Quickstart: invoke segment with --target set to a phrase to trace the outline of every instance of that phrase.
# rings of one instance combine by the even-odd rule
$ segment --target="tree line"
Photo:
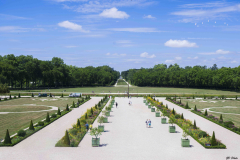
[[[8,54],[10,55],[0,56],[0,84],[6,84],[12,88],[21,88],[44,87],[53,87],[76,86],[101,86],[112,85],[116,82],[120,75],[121,74],[108,66],[104,66],[94,67],[90,66],[83,68],[70,65],[66,65],[62,59],[57,57],[53,57],[51,61],[47,61],[39,60],[30,55],[24,56],[25,55],[16,56],[12,55],[14,54]]]
[[[181,87],[204,88],[228,89],[238,90],[240,87],[240,66],[233,68],[228,67],[224,67],[218,68],[216,64],[209,68],[206,66],[193,66],[195,67],[187,66],[185,68],[179,67],[179,64],[170,65],[168,68],[166,64],[158,64],[152,68],[130,69],[126,71],[121,72],[121,76],[125,79],[129,81],[133,84],[137,86],[156,86],[177,87]]]

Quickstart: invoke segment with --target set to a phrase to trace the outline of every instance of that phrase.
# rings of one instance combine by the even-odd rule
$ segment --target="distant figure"
[[[129,100],[129,106],[131,104]]]
[[[149,128],[151,128],[151,120],[149,118],[148,125],[149,123]]]
[[[145,123],[146,123],[146,129],[148,126],[148,118]]]
[[[116,101],[116,109],[118,105],[118,104]]]
[[[88,123],[86,123],[85,127],[86,125],[86,129],[88,132],[89,127]]]

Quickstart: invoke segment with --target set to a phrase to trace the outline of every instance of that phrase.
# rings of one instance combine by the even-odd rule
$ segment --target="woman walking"
[[[146,123],[146,129],[148,126],[148,118],[145,123]]]

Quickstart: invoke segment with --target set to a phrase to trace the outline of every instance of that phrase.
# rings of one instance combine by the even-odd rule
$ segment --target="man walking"
[[[148,118],[145,123],[146,123],[146,129],[148,126]]]
[[[151,120],[149,118],[148,125],[149,123],[149,128],[151,128]]]
[[[116,101],[116,109],[118,105],[118,104]]]
[[[88,132],[89,127],[88,123],[86,123],[85,127],[86,125],[86,129]]]

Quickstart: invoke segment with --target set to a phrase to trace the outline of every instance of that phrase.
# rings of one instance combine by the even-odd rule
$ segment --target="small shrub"
[[[21,98],[21,96],[19,92],[18,98]]]
[[[50,122],[49,112],[48,114],[47,112],[46,121],[46,122]]]
[[[15,99],[18,97],[14,96],[14,100]]]
[[[38,122],[38,126],[43,126],[44,124],[44,122],[40,121]]]
[[[29,130],[35,130],[33,124],[32,120],[31,120],[29,128]]]
[[[26,135],[26,131],[21,129],[21,131],[20,129],[17,133],[18,136],[23,137]]]
[[[197,109],[196,104],[194,110],[197,111]]]
[[[86,112],[85,117],[85,119],[88,119],[88,116]]]
[[[50,93],[49,97],[52,97],[52,94]]]
[[[216,140],[214,130],[213,132],[212,139],[211,140],[211,144],[212,146],[216,146],[217,145],[217,141]]]
[[[175,111],[173,107],[172,114],[175,115]]]
[[[223,121],[222,114],[220,116],[220,120]]]
[[[80,120],[81,123],[86,124],[86,120],[84,119]]]
[[[64,144],[69,146],[70,145],[70,141],[68,133],[68,131],[66,130],[63,142],[64,142]]]
[[[32,97],[34,97],[33,93],[32,92]]]
[[[4,141],[4,144],[12,144],[11,140],[8,129],[7,129]]]
[[[9,99],[12,99],[11,94],[10,95]]]
[[[183,113],[182,112],[181,119],[184,119]]]
[[[61,112],[59,108],[58,109],[57,115],[61,115]]]
[[[225,121],[227,122],[223,122],[224,126],[229,127],[231,127],[235,124],[231,121]]]
[[[176,114],[175,117],[176,119],[180,119],[178,118],[182,117],[178,114]]]
[[[208,114],[206,109],[204,115],[205,116],[209,115]]]
[[[193,128],[196,129],[197,129],[196,122],[194,119],[194,123]]]
[[[52,118],[56,118],[58,116],[56,114],[52,114],[51,116]]]
[[[73,135],[77,135],[78,130],[74,128],[72,129],[71,130],[70,128],[69,133]]]
[[[69,108],[67,103],[66,110],[67,111],[69,111]]]

